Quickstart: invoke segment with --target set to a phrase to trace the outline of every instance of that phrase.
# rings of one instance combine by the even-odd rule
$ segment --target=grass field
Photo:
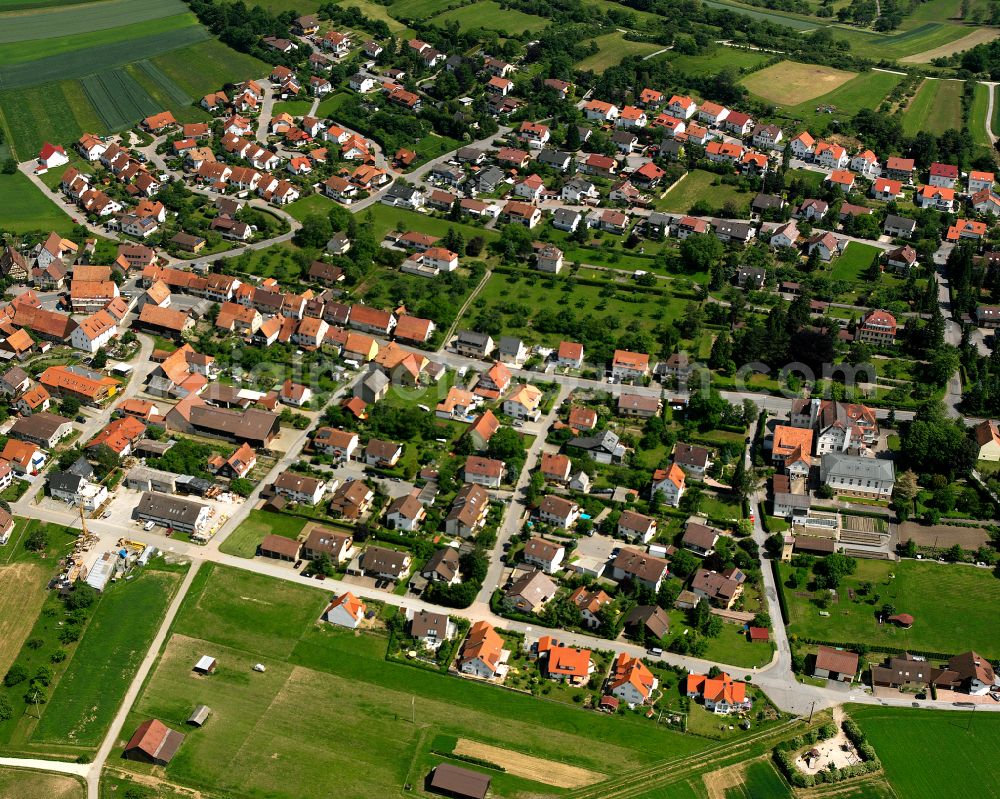
[[[884,59],[898,59],[906,61],[911,56],[925,58],[927,52],[943,47],[967,35],[972,29],[962,26],[939,22],[927,22],[907,30],[886,34],[844,26],[838,26],[831,29],[836,39],[847,41],[855,53],[877,60]]]
[[[453,4],[453,0],[397,0],[389,6],[389,13],[395,18],[420,19],[427,19],[443,11]]]
[[[357,7],[368,19],[385,21],[391,32],[395,35],[410,31],[405,25],[390,15],[386,6],[372,0],[341,0],[341,4],[345,7]],[[287,2],[296,13],[307,13],[305,5],[316,6],[324,4],[320,2],[301,3],[296,0],[278,0],[282,2]],[[270,4],[274,4],[275,0],[270,0]]]
[[[990,148],[992,144],[987,134],[986,127],[989,105],[989,93],[993,91],[993,87],[977,83],[975,87],[975,92],[972,107],[970,113],[970,132],[974,143],[979,146]]]
[[[746,192],[741,193],[735,186],[721,183],[720,176],[714,173],[696,169],[689,173],[666,194],[662,201],[657,202],[657,207],[662,210],[674,212],[687,212],[697,201],[705,201],[717,209],[730,200],[736,203],[743,212],[748,210],[752,195]]]
[[[806,64],[790,61],[784,61],[755,72],[743,78],[742,83],[751,93],[776,104],[793,106],[818,98],[839,88],[856,76],[855,73],[823,66]]]
[[[768,60],[770,54],[755,52],[751,52],[723,46],[719,46],[714,50],[705,54],[693,55],[678,54],[672,51],[664,55],[677,70],[692,74],[705,74],[717,72],[729,66],[736,69],[751,68]]]
[[[777,773],[771,763],[765,760],[751,763],[743,771],[741,784],[725,789],[725,799],[781,799],[792,795],[787,785]],[[706,780],[710,779],[712,775],[706,775]]]
[[[784,116],[804,121],[807,126],[811,124],[820,124],[831,119],[844,119],[852,117],[862,108],[876,109],[889,92],[901,81],[903,76],[891,73],[871,71],[862,73],[830,92],[795,106],[789,106],[782,109]],[[831,106],[837,110],[834,116],[815,111],[818,105]]]
[[[923,51],[899,59],[903,63],[927,64],[938,58],[946,57],[994,40],[1000,33],[996,28],[958,28],[952,28],[965,34],[951,39],[942,44]]]
[[[961,102],[962,92],[962,82],[935,80],[925,80],[921,85],[905,111],[902,118],[905,134],[912,135],[923,130],[938,135],[952,128],[958,130],[962,128]]]
[[[10,799],[83,799],[86,794],[85,786],[80,779],[71,776],[52,774],[0,767],[0,797],[10,797]]]
[[[140,577],[115,586],[103,594],[93,618],[78,646],[68,668],[46,706],[32,737],[34,743],[74,744],[94,748],[101,742],[138,665],[145,655],[181,579],[181,574],[174,568],[163,570],[145,567]]]
[[[510,8],[504,9],[494,0],[481,0],[483,1],[445,12],[433,18],[431,22],[435,24],[442,24],[453,21],[458,23],[462,31],[480,28],[513,35],[518,35],[525,32],[536,32],[546,27],[550,20]]]
[[[191,97],[198,99],[210,91],[220,89],[226,82],[237,82],[267,75],[271,68],[258,59],[231,49],[214,38],[151,58],[150,62],[181,90]]]
[[[973,649],[987,657],[994,656],[1000,636],[1000,622],[991,609],[1000,599],[1000,582],[988,571],[967,567],[916,561],[893,563],[870,560],[857,560],[857,572],[844,580],[839,590],[838,600],[830,604],[828,617],[822,617],[810,598],[798,596],[804,589],[784,588],[790,617],[789,632],[804,637],[837,642],[863,642],[873,649],[881,645],[944,653],[958,653]],[[898,611],[915,616],[915,623],[909,631],[877,623],[876,610],[886,603],[892,603]],[[871,581],[880,597],[878,605],[849,601],[848,589],[856,590],[865,581]],[[779,567],[783,584],[791,568],[783,564]]]
[[[798,30],[809,30],[821,27],[824,23],[806,18],[780,12],[760,9],[735,3],[725,2],[718,0],[704,0],[705,5],[715,8],[723,9],[756,19],[768,21],[774,24],[783,25]]]
[[[659,45],[645,42],[638,42],[626,40],[621,32],[616,32],[597,37],[593,40],[598,44],[599,51],[578,62],[576,68],[582,70],[591,70],[598,74],[607,69],[618,64],[624,56],[645,55],[664,49]]]
[[[606,773],[624,772],[664,757],[688,755],[708,745],[701,739],[671,732],[633,714],[613,717],[584,712],[571,704],[552,702],[385,661],[386,637],[341,631],[314,624],[326,598],[324,592],[211,565],[198,575],[179,617],[166,650],[127,721],[124,736],[141,720],[154,715],[179,730],[194,704],[209,703],[214,712],[203,728],[191,731],[165,773],[170,781],[215,790],[231,797],[327,799],[334,784],[338,799],[398,795],[404,783],[419,785],[431,767],[442,760],[429,751],[454,736]],[[552,794],[553,790],[509,774],[491,772],[494,796]],[[220,662],[216,673],[205,679],[191,675],[192,659],[209,652]],[[336,717],[336,740],[351,742],[350,746],[331,745],[330,723]],[[250,671],[256,661],[268,666],[264,674]],[[129,768],[148,773],[148,767],[128,763]]]
[[[858,281],[862,273],[871,266],[872,259],[883,252],[879,248],[858,242],[850,242],[842,254],[833,261],[831,272],[831,278],[835,280]]]
[[[303,100],[297,100],[279,101],[274,104],[273,113],[276,115],[282,113],[286,113],[292,116],[302,116],[308,114],[312,104],[311,100],[305,99]]]
[[[993,713],[961,713],[867,706],[848,706],[848,712],[860,725],[881,759],[886,777],[898,796],[907,799],[936,799],[961,793],[991,799],[1000,798],[1000,782],[996,780],[995,763],[1000,753],[1000,717]]]
[[[254,558],[258,546],[266,535],[275,534],[296,539],[306,524],[305,520],[294,517],[261,510],[251,510],[249,517],[220,545],[220,552],[247,558]]]
[[[55,202],[44,196],[38,188],[24,175],[19,172],[12,175],[0,175],[0,218],[3,228],[16,232],[40,231],[49,231],[54,230],[68,235],[74,226],[73,220],[60,209]]]

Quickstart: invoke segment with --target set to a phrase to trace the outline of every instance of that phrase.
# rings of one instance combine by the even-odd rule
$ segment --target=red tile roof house
[[[160,720],[152,719],[141,724],[137,729],[124,748],[122,755],[126,759],[164,766],[171,761],[185,738],[183,734],[168,728]]]
[[[578,686],[586,684],[595,669],[589,650],[567,647],[560,645],[549,636],[543,636],[538,642],[539,659],[544,661],[544,671],[549,678],[561,682],[567,682],[571,685]]]
[[[641,380],[649,374],[649,354],[636,353],[625,350],[615,350],[612,363],[612,377],[620,382]]]
[[[817,652],[814,669],[813,676],[823,679],[852,683],[858,671],[859,657],[856,653],[827,646],[820,646]]]
[[[883,310],[873,310],[866,315],[858,326],[856,336],[858,340],[883,345],[890,345],[894,343],[898,323],[893,315]]]

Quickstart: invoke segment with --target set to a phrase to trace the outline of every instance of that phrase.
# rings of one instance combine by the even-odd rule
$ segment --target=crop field
[[[199,99],[208,92],[219,89],[227,82],[237,82],[267,75],[271,68],[254,57],[233,50],[214,38],[196,44],[159,55],[150,59],[151,63],[182,91],[192,98]]]
[[[386,6],[372,0],[342,0],[341,4],[345,7],[354,7],[359,9],[367,19],[384,21],[388,26],[392,34],[397,35],[410,31],[407,27],[392,16],[390,14]],[[307,4],[300,3],[295,0],[288,0],[291,9],[299,13],[305,13],[315,8],[307,8]],[[274,5],[276,0],[269,0],[269,5]],[[316,2],[315,7],[323,4]],[[283,0],[276,1],[283,2]]]
[[[49,38],[25,40],[0,45],[0,64],[7,66],[65,55],[80,51],[109,46],[154,34],[161,35],[198,25],[197,18],[189,12],[147,21],[94,31],[89,33],[68,35]]]
[[[973,102],[970,113],[970,132],[975,145],[988,148],[992,146],[986,129],[989,106],[989,93],[993,91],[993,87],[977,83],[975,87]]]
[[[94,73],[181,48],[208,39],[209,33],[199,25],[188,25],[161,33],[149,34],[107,44],[78,49],[8,66],[3,70],[0,88],[6,89],[28,87],[70,78],[80,78]]]
[[[598,44],[599,51],[587,57],[576,64],[577,68],[581,70],[589,70],[599,73],[618,64],[624,56],[647,55],[664,49],[659,45],[651,43],[626,40],[621,32],[616,32],[597,37],[593,40]]]
[[[176,568],[169,571],[146,567],[136,579],[113,587],[104,593],[67,669],[44,709],[41,719],[32,736],[32,743],[71,744],[94,748],[101,742],[138,665],[144,657],[181,579]]]
[[[258,546],[266,535],[271,534],[281,535],[290,538],[297,538],[306,524],[305,520],[294,517],[261,510],[252,510],[248,518],[234,531],[226,539],[220,546],[220,552],[246,558],[254,558]]]
[[[943,47],[965,36],[971,29],[962,26],[938,22],[928,22],[911,29],[895,33],[886,34],[846,27],[836,26],[830,29],[836,39],[844,40],[851,44],[851,49],[859,55],[870,57],[876,60],[887,59],[913,60],[926,58],[926,53]]]
[[[495,0],[485,0],[470,5],[444,12],[430,20],[437,25],[454,21],[458,23],[462,32],[478,28],[513,35],[518,35],[525,32],[538,32],[550,23],[549,19],[525,13],[519,10],[502,8]]]
[[[444,11],[454,4],[454,0],[397,0],[389,6],[389,13],[397,19],[401,18],[423,20],[434,16]]]
[[[962,92],[962,83],[956,81],[934,80],[924,80],[903,115],[902,120],[905,134],[912,135],[922,130],[938,135],[952,128],[958,130],[962,128],[961,102]]]
[[[277,799],[327,799],[332,783],[342,799],[398,794],[404,784],[418,785],[442,756],[431,754],[431,749],[449,749],[441,741],[460,738],[604,774],[621,773],[669,755],[681,757],[706,747],[706,740],[674,733],[631,714],[613,717],[585,712],[571,704],[553,703],[385,660],[385,636],[353,633],[315,624],[327,595],[320,591],[217,566],[199,572],[163,656],[127,720],[121,744],[137,723],[151,715],[180,730],[195,703],[210,704],[213,713],[202,729],[185,729],[186,741],[165,771],[170,782],[212,788],[232,797],[268,796]],[[490,772],[496,797],[549,793],[554,789],[510,773]],[[216,673],[204,678],[191,675],[192,661],[206,652],[219,660]],[[330,726],[335,716],[336,739],[351,742],[351,746],[330,746]],[[259,629],[275,630],[261,650]],[[129,763],[128,769],[149,774],[150,767]],[[266,673],[255,673],[250,669],[257,661],[266,664]]]
[[[1000,583],[989,571],[966,567],[908,560],[895,563],[858,559],[856,572],[845,579],[838,591],[838,598],[827,607],[828,617],[822,617],[807,589],[783,587],[790,619],[789,632],[804,637],[836,642],[862,642],[874,649],[881,645],[944,653],[958,653],[973,649],[987,657],[995,656],[1000,634],[1000,623],[992,609],[1000,599]],[[891,603],[897,610],[915,616],[915,624],[908,630],[878,624],[875,611],[886,603]],[[880,598],[877,606],[862,602],[850,602],[847,589],[858,590],[862,582],[871,582]],[[779,568],[783,585],[792,569],[783,563]]]
[[[960,31],[971,30],[971,32],[933,48],[904,57],[899,60],[903,63],[927,64],[935,59],[949,56],[972,48],[978,45],[993,41],[1000,33],[997,29],[982,27],[973,29],[965,28],[956,28]]]
[[[116,69],[88,76],[82,81],[87,97],[92,105],[98,112],[107,130],[116,131],[128,127],[136,121],[161,110],[135,79],[123,69]]]
[[[850,242],[842,254],[833,261],[831,272],[831,278],[835,280],[841,280],[854,282],[859,280],[862,273],[870,267],[874,257],[881,254],[882,250],[876,247],[858,242]]]
[[[41,89],[22,89],[0,92],[0,115],[3,123],[8,132],[8,142],[13,145],[18,160],[26,160],[36,155],[42,144],[50,139],[54,142],[70,142],[78,138],[83,131],[105,133],[103,122],[89,102],[79,81],[68,80],[46,85]]]
[[[47,569],[39,565],[28,563],[18,563],[0,568],[0,673],[6,674],[7,670],[15,659],[30,631],[44,600],[44,589],[49,577]]]
[[[0,45],[22,41],[53,38],[55,32],[59,37],[74,36],[121,26],[123,18],[131,24],[143,23],[169,16],[186,13],[190,9],[180,0],[106,0],[98,3],[73,5],[60,2],[51,4],[65,6],[56,10],[45,10],[25,11],[5,17],[0,17],[0,23],[10,22],[0,26]],[[8,11],[8,3],[0,1],[0,12]]]
[[[69,234],[74,226],[73,220],[59,208],[57,204],[42,194],[40,190],[23,174],[19,172],[12,175],[0,175],[0,218],[4,228],[15,232],[44,231],[54,230],[64,234]]]
[[[735,202],[743,212],[748,211],[751,198],[750,193],[739,192],[736,186],[722,183],[719,175],[702,170],[693,170],[674,185],[662,200],[657,202],[657,207],[666,211],[685,213],[698,201],[704,201],[717,209],[730,200]]]
[[[794,106],[818,98],[839,88],[856,76],[855,73],[824,66],[805,64],[789,61],[784,61],[753,73],[742,80],[743,85],[753,94],[775,104]]]
[[[993,713],[948,712],[871,706],[848,706],[848,711],[865,733],[881,759],[886,777],[898,796],[907,799],[936,799],[963,794],[992,799],[1000,798],[1000,783],[996,778],[995,764],[1000,752],[1000,717]]]
[[[820,27],[824,27],[827,23],[821,21],[773,10],[764,10],[736,3],[724,2],[720,0],[704,0],[705,5],[715,8],[723,9],[746,16],[803,31],[810,30]]]
[[[87,793],[81,780],[71,776],[0,767],[0,796],[21,799],[82,799]]]

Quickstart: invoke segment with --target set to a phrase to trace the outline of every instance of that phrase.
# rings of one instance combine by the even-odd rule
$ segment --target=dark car
[[[299,569],[303,563],[304,562],[300,559],[295,562],[295,563],[293,567],[295,569]]]

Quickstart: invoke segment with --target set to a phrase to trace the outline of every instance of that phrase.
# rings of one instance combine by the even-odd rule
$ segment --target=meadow
[[[801,637],[834,642],[862,642],[874,649],[885,646],[954,654],[974,649],[987,657],[995,656],[1000,635],[1000,623],[992,609],[1000,599],[1000,582],[988,571],[970,567],[906,560],[896,563],[860,559],[856,572],[843,580],[836,599],[827,609],[829,617],[822,617],[806,589],[783,587],[789,614],[788,631]],[[897,612],[913,614],[916,623],[908,630],[877,623],[876,612],[885,603],[892,603]],[[849,601],[848,589],[857,591],[863,582],[871,582],[880,598],[876,605]],[[782,563],[778,568],[783,585],[794,568]]]
[[[982,147],[991,148],[991,143],[986,129],[989,106],[989,94],[995,88],[977,83],[970,113],[970,133],[975,144]]]
[[[178,568],[162,569],[154,563],[131,581],[116,585],[102,595],[96,611],[65,672],[48,702],[31,739],[32,743],[72,744],[84,747],[95,747],[100,744],[139,664],[145,655],[181,579]]]
[[[454,0],[395,0],[389,7],[389,11],[394,18],[417,19],[426,19],[444,11],[454,4]]]
[[[795,106],[789,106],[781,108],[781,115],[788,118],[802,120],[806,126],[822,124],[824,120],[850,118],[863,108],[877,109],[888,94],[902,79],[901,75],[891,73],[870,71],[862,73],[828,93]],[[835,111],[833,115],[815,110],[820,106],[831,106]]]
[[[5,674],[19,653],[43,604],[45,596],[44,590],[50,576],[48,568],[34,558],[29,558],[27,552],[21,546],[22,539],[29,526],[28,520],[17,518],[9,543],[0,552],[0,626],[0,673]],[[20,556],[15,560],[15,553]]]
[[[793,106],[810,101],[834,91],[855,77],[857,73],[850,72],[829,67],[789,61],[783,61],[746,76],[741,81],[748,91],[765,100],[776,104]]]
[[[719,208],[727,202],[735,202],[742,213],[747,212],[752,198],[748,192],[740,192],[735,185],[721,183],[721,176],[711,172],[695,169],[688,173],[670,189],[666,196],[656,203],[657,209],[678,213],[687,213],[696,202],[706,202],[714,208]]]
[[[909,136],[921,131],[939,135],[950,129],[960,130],[962,126],[961,102],[962,94],[962,83],[956,81],[934,80],[926,79],[921,85],[902,116],[904,132]]]
[[[584,71],[589,70],[599,74],[603,71],[618,64],[624,56],[647,55],[663,49],[660,45],[652,43],[631,41],[624,38],[624,34],[620,32],[616,32],[596,37],[593,41],[597,43],[599,51],[578,62],[576,68]]]
[[[937,799],[954,796],[959,792],[988,799],[1000,798],[1000,782],[996,780],[995,764],[1000,752],[1000,717],[993,713],[963,713],[869,706],[848,706],[848,711],[865,733],[882,761],[885,776],[898,796],[908,799]]]
[[[775,10],[764,10],[739,4],[734,2],[724,2],[720,0],[704,0],[705,5],[715,8],[723,9],[746,16],[803,31],[807,31],[819,27],[823,27],[826,23],[800,16]]]
[[[745,768],[740,785],[725,789],[725,799],[781,799],[792,795],[788,786],[768,760],[752,762]]]
[[[710,52],[696,55],[689,55],[677,53],[672,51],[663,55],[678,70],[693,74],[709,74],[730,67],[740,70],[755,67],[769,60],[770,55],[765,53],[747,51],[720,45]]]
[[[479,28],[514,35],[518,35],[525,32],[538,32],[550,23],[548,19],[528,14],[516,9],[503,8],[494,0],[483,0],[473,4],[444,12],[430,20],[435,24],[442,24],[450,22],[457,22],[461,30],[465,31]]]
[[[82,799],[86,794],[85,786],[80,779],[70,776],[0,767],[0,796],[21,799]]]
[[[305,520],[296,517],[259,510],[252,510],[248,518],[235,530],[231,533],[221,545],[220,549],[223,553],[246,558],[254,557],[258,547],[265,536],[271,534],[281,535],[290,538],[297,538],[306,524]]]
[[[948,45],[966,36],[972,29],[963,26],[938,22],[927,22],[910,29],[887,34],[843,26],[837,26],[830,29],[835,39],[847,41],[856,54],[878,60],[885,59],[892,60],[899,59],[905,62],[929,60],[928,53]]]
[[[23,174],[19,172],[11,175],[0,175],[0,225],[5,229],[20,233],[32,231],[56,231],[68,235],[74,227],[74,221],[59,208],[57,204],[47,197]]]
[[[549,702],[385,660],[386,637],[355,633],[315,624],[327,595],[322,591],[211,565],[200,572],[182,608],[166,650],[126,722],[123,739],[140,720],[154,716],[180,729],[195,703],[209,703],[214,712],[203,728],[191,731],[165,774],[172,782],[224,792],[228,796],[327,798],[332,783],[343,799],[397,794],[404,783],[419,784],[431,767],[443,758],[430,754],[445,737],[463,737],[608,774],[629,770],[663,757],[690,754],[707,746],[704,740],[674,733],[634,715],[611,717],[582,711],[570,704]],[[494,794],[507,797],[519,792],[541,793],[544,786],[507,774],[492,771]],[[219,660],[217,672],[206,679],[191,675],[191,662],[207,652]],[[336,741],[350,741],[350,746],[331,745],[331,714],[336,714]],[[264,674],[250,670],[257,661],[267,665]],[[129,769],[148,773],[148,767],[129,763]]]

